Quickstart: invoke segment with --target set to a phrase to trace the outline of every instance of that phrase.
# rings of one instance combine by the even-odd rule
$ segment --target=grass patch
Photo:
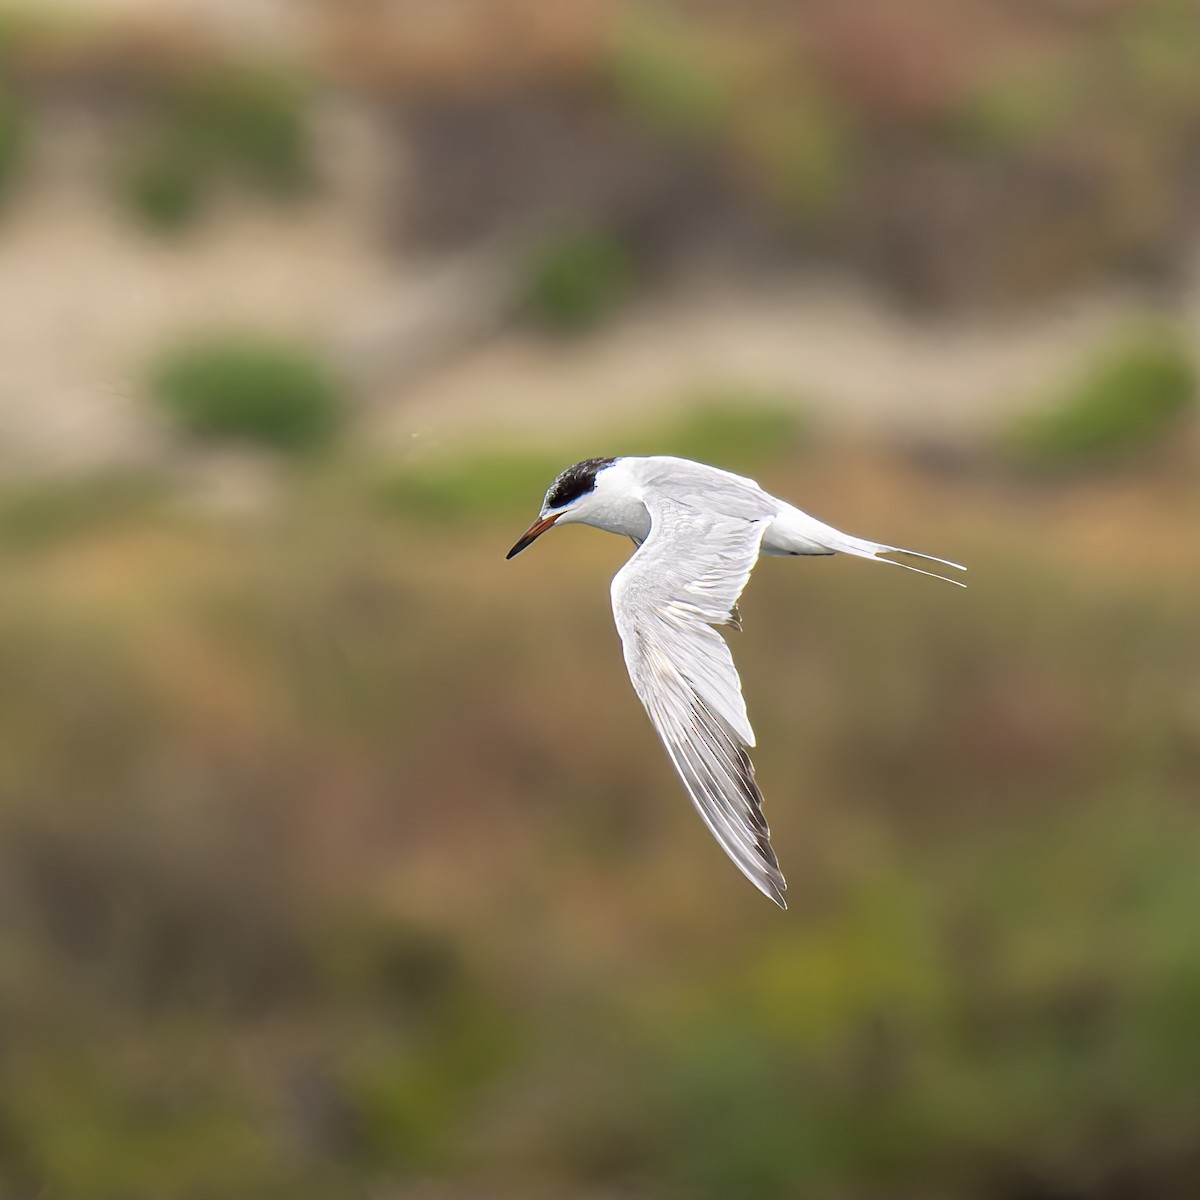
[[[1197,37],[1196,10],[1189,0],[1152,0],[1147,4],[1131,7],[1119,23],[1116,35],[1117,56],[1125,77],[1121,82],[1126,104],[1138,104],[1157,120],[1166,121],[1195,114],[1200,106],[1200,85],[1195,68]]]
[[[142,475],[111,475],[9,489],[0,494],[0,546],[23,549],[34,549],[57,544],[127,522],[136,523],[161,505],[166,491],[163,481]]]
[[[675,138],[692,139],[714,135],[723,127],[731,104],[728,91],[706,57],[693,29],[662,11],[640,13],[623,25],[614,42],[610,67],[612,85],[620,106],[637,122],[659,134]]]
[[[208,190],[208,173],[202,161],[186,143],[177,141],[166,131],[159,131],[144,138],[131,150],[122,165],[119,180],[119,192],[123,205],[146,227],[160,233],[172,233],[192,225],[201,212]]]
[[[191,343],[166,351],[150,369],[150,390],[153,400],[185,433],[204,440],[243,442],[283,452],[312,452],[332,442],[343,417],[342,397],[326,366],[305,348],[234,334]]]
[[[592,327],[611,314],[628,295],[633,283],[633,264],[627,251],[618,239],[602,231],[570,231],[558,233],[546,239],[532,251],[524,266],[523,309],[536,323],[558,332],[576,332]]]
[[[1191,358],[1178,336],[1163,330],[1139,330],[1130,333],[1104,353],[1058,396],[1050,397],[1040,412],[1019,422],[1005,437],[1005,450],[1017,461],[1041,467],[1073,466],[1112,461],[1164,439],[1196,405],[1196,372]]]
[[[758,97],[740,114],[735,135],[777,207],[788,217],[803,226],[820,222],[836,213],[852,182],[859,149],[858,136],[848,111],[814,83],[802,87],[789,80],[789,85]]]
[[[552,453],[504,452],[493,451],[462,456],[451,461],[410,468],[379,481],[376,486],[376,495],[387,510],[431,520],[450,521],[481,518],[493,512],[512,513],[534,509],[554,476],[568,464]]]
[[[540,451],[485,451],[405,469],[376,483],[376,496],[387,510],[437,521],[475,520],[498,514],[508,515],[532,512],[555,476],[571,464],[570,452]],[[739,470],[752,470],[795,448],[804,426],[799,416],[768,396],[732,389],[712,392],[697,398],[694,407],[684,416],[647,430],[644,434],[620,438],[621,446],[590,448],[588,453],[672,454]]]
[[[771,165],[788,212],[803,220],[818,220],[830,214],[845,195],[850,176],[851,144],[847,122],[831,107],[814,102],[806,106],[796,106],[787,114]]]
[[[195,139],[199,149],[254,189],[268,195],[287,198],[305,191],[312,181],[312,173],[307,91],[299,79],[285,73],[241,68],[224,70],[200,77],[184,88],[174,101],[172,116],[182,131]]]
[[[942,117],[940,127],[942,134],[955,149],[966,155],[1003,155],[1037,144],[1069,121],[1078,107],[1081,88],[1079,64],[1062,61],[983,81],[953,109]]]
[[[29,138],[28,116],[24,104],[9,90],[0,85],[0,199],[9,192],[23,163]]]
[[[685,415],[633,439],[639,453],[675,455],[739,471],[749,471],[766,465],[785,453],[795,450],[804,434],[804,418],[786,398],[764,391],[734,386],[707,389],[690,400]]]

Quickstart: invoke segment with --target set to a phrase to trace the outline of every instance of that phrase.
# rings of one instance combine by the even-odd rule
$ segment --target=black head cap
[[[597,473],[617,460],[612,457],[601,457],[581,461],[564,470],[553,482],[547,492],[545,499],[545,507],[550,510],[563,508],[581,496],[594,490]]]

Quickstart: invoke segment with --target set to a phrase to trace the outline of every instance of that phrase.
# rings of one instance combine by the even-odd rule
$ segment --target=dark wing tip
[[[760,860],[760,873],[751,880],[764,894],[782,909],[786,910],[788,906],[784,896],[787,886],[786,881],[779,867],[777,857],[769,841],[769,828],[755,841]]]
[[[726,816],[731,816],[720,796],[721,789],[716,777],[723,772],[734,787],[742,802],[734,818],[742,824],[743,835],[752,837],[753,853],[741,853],[718,832],[720,822],[708,823],[725,851],[751,883],[782,909],[788,909],[784,894],[786,883],[770,840],[770,829],[762,810],[763,796],[755,778],[753,763],[737,734],[722,717],[715,713],[698,693],[693,693],[692,702],[693,730],[699,735],[700,743],[720,766],[716,771],[695,772],[681,765],[680,759],[672,755],[686,785],[704,814],[711,807],[715,813],[725,809]],[[743,851],[750,847],[743,841]]]

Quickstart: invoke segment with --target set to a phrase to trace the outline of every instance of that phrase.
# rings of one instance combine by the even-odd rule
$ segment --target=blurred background
[[[0,1195],[90,1199],[231,1197],[933,1200],[1180,1200],[1200,1195],[1200,436],[1196,414],[1200,296],[1200,14],[1192,0],[720,0],[651,4],[584,0],[32,0],[0,10]],[[557,470],[585,456],[673,452],[737,468],[839,528],[969,563],[969,591],[841,559],[763,563],[744,598],[735,648],[760,744],[756,759],[792,908],[780,913],[736,874],[696,818],[627,685],[606,590],[629,545],[586,529],[562,532],[503,562]]]

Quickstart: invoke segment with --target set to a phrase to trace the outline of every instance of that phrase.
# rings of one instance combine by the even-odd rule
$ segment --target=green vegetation
[[[1017,424],[1005,440],[1009,453],[1019,461],[1046,467],[1079,465],[1113,460],[1161,440],[1179,426],[1181,419],[1195,408],[1197,381],[1195,367],[1186,346],[1171,332],[1136,330],[1123,337],[1059,396],[1049,399],[1039,412]]]
[[[1200,81],[1195,70],[1195,56],[1200,37],[1195,6],[1188,0],[1150,0],[1123,13],[1117,25],[1116,59],[1120,73],[1121,93],[1125,103],[1135,105],[1153,121],[1187,122],[1200,113]]]
[[[142,474],[114,474],[64,481],[50,489],[40,482],[23,486],[11,485],[0,491],[0,544],[9,550],[46,548],[72,541],[87,534],[108,531],[128,523],[142,523],[166,499],[168,488],[163,480]]]
[[[389,474],[378,482],[375,493],[385,509],[439,522],[453,522],[470,517],[478,518],[491,512],[517,513],[534,508],[555,475],[567,465],[552,454],[499,450],[479,453],[410,466]]]
[[[524,311],[535,321],[558,332],[578,332],[591,327],[613,312],[628,295],[632,287],[634,272],[632,261],[622,243],[612,235],[598,231],[567,231],[548,237],[535,247],[525,263],[522,291]]]
[[[22,163],[29,136],[28,119],[24,104],[7,88],[0,84],[0,199],[10,189]]]
[[[755,1195],[784,1198],[807,1186],[852,1194],[863,1176],[900,1183],[936,1178],[954,1194],[978,1195],[980,1180],[959,1156],[963,1148],[1022,1161],[1030,1175],[1086,1177],[1088,1159],[1105,1161],[1103,1111],[1157,1111],[1166,1127],[1183,1120],[1200,1041],[1183,1014],[1199,999],[1200,961],[1178,907],[1195,913],[1200,891],[1181,866],[1197,844],[1195,828],[1184,834],[1187,850],[1173,845],[1172,820],[1159,812],[1143,826],[1133,797],[1125,804],[1048,822],[1038,843],[1000,836],[995,847],[976,846],[961,867],[972,874],[948,908],[945,882],[887,868],[838,904],[836,915],[763,949],[745,976],[712,993],[707,1012],[680,1028],[651,1027],[647,1047],[670,1047],[660,1078],[667,1083],[662,1105],[676,1119],[677,1153],[657,1151],[686,1194],[733,1198],[753,1179]],[[1188,1136],[1166,1137],[1165,1157],[1182,1160]],[[1131,1138],[1147,1148],[1157,1135],[1148,1123]],[[746,1108],[729,1109],[731,1093],[745,1097]],[[1137,944],[1149,929],[1155,929],[1154,945]]]
[[[698,39],[695,28],[661,10],[641,10],[624,22],[613,45],[610,70],[617,101],[635,120],[663,136],[690,139],[712,136],[721,130],[727,118],[731,96]]]
[[[704,31],[703,23],[683,21],[659,9],[639,11],[622,26],[614,45],[610,71],[618,104],[635,122],[668,141],[707,144],[732,159],[740,176],[750,166],[768,199],[790,217],[805,223],[827,218],[844,194],[852,167],[854,140],[850,106],[827,90],[802,54],[767,35],[728,44]]]
[[[329,443],[341,425],[342,399],[327,367],[303,348],[232,334],[189,343],[164,353],[151,368],[150,389],[154,401],[187,433],[203,439],[240,441],[290,453],[316,450]]]
[[[1083,89],[1080,64],[1054,61],[1036,70],[1015,71],[979,83],[953,110],[944,115],[938,123],[940,130],[954,147],[966,153],[983,155],[1008,153],[1023,150],[1044,140],[1073,119],[1081,106]]]
[[[248,185],[268,195],[285,198],[303,192],[312,182],[306,88],[294,76],[244,68],[201,77],[182,90],[173,106],[181,134],[192,137],[214,162],[223,163]]]
[[[556,474],[570,464],[557,452],[497,449],[409,466],[378,481],[374,493],[385,509],[439,522],[478,519],[492,513],[520,516],[534,507]],[[674,454],[737,469],[749,469],[770,463],[795,450],[800,441],[804,422],[781,398],[730,386],[693,397],[682,415],[618,439],[621,446],[599,447],[598,453]]]
[[[803,95],[798,92],[787,103],[776,106],[774,113],[762,122],[761,133],[751,132],[751,141],[757,136],[764,142],[764,169],[787,213],[803,221],[819,221],[829,216],[844,197],[851,178],[855,144],[848,115],[815,90]]]
[[[795,403],[787,398],[744,386],[728,385],[711,387],[687,399],[681,415],[632,438],[636,453],[677,455],[737,470],[753,470],[794,452],[801,443],[804,430],[804,420]]]
[[[121,166],[119,184],[121,197],[126,206],[147,227],[162,233],[177,232],[191,225],[202,211],[207,189],[206,170],[202,159],[186,141],[176,140],[169,131],[158,131],[142,139],[126,156]]]
[[[1179,256],[1178,208],[1187,191],[1200,104],[1200,73],[1195,68],[1200,39],[1193,0],[1144,0],[1052,37],[1029,14],[1014,10],[1002,20],[1009,33],[985,47],[1002,26],[951,23],[955,37],[931,40],[919,23],[892,27],[886,6],[829,28],[815,9],[786,16],[785,8],[744,21],[725,11],[664,12],[661,5],[637,7],[614,42],[610,69],[616,105],[681,163],[700,162],[804,234],[820,229],[849,261],[911,294],[947,289],[942,302],[979,298],[1018,301],[1063,290],[1135,264],[1166,279]],[[954,201],[926,196],[930,179],[953,180]],[[943,230],[943,203],[953,208],[954,220]]]
[[[215,185],[228,178],[276,200],[302,195],[313,182],[307,92],[301,81],[290,75],[261,69],[231,68],[204,72],[168,84],[143,133],[121,164],[120,193],[130,210],[151,228],[169,232],[184,228],[198,217]]]

